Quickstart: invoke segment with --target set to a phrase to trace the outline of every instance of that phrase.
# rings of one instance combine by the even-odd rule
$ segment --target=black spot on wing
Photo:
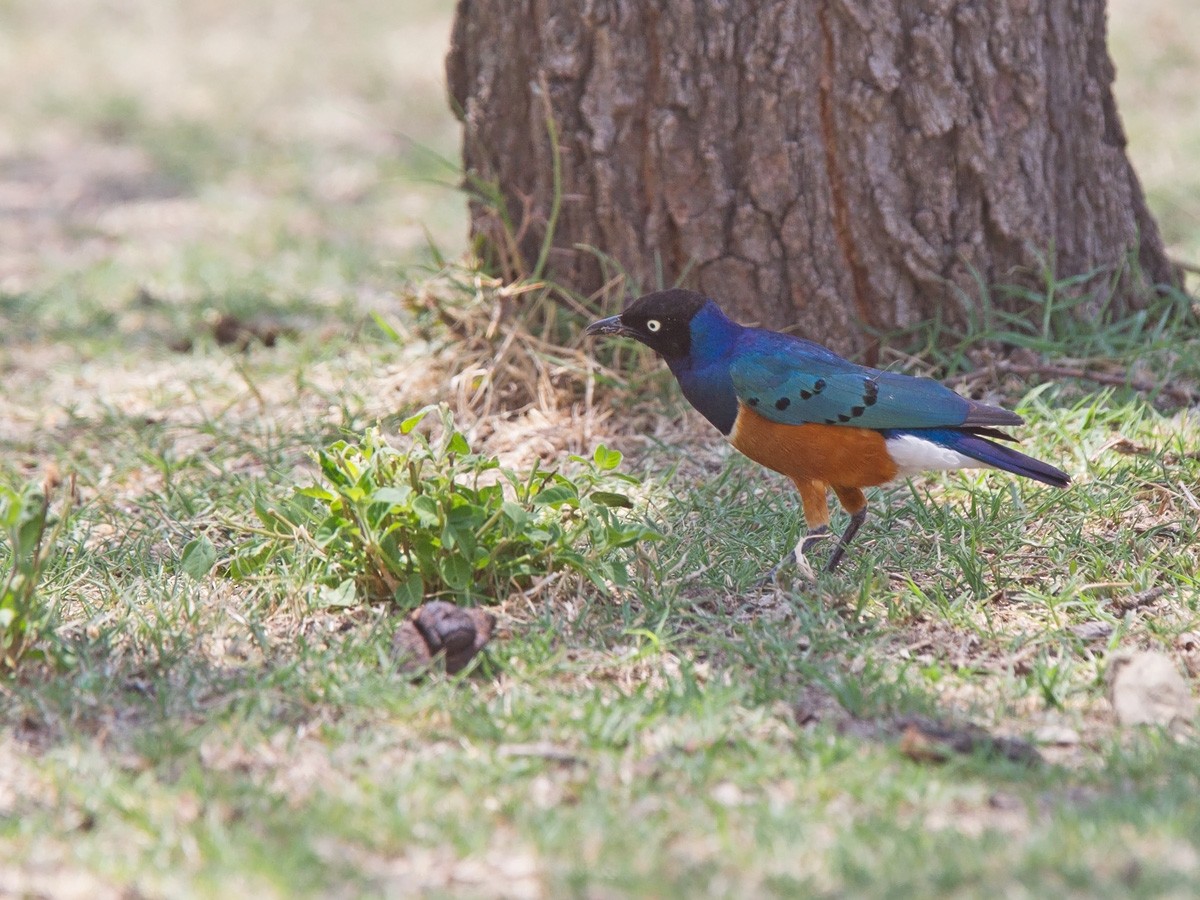
[[[818,394],[822,392],[827,385],[825,378],[818,378],[814,383],[813,388],[813,392]]]
[[[813,393],[807,390],[801,390],[799,395],[802,400],[809,400],[813,395]]]
[[[877,402],[879,389],[877,381],[869,378],[865,380],[864,385],[862,398],[865,406],[873,406]]]
[[[785,396],[777,399],[775,403],[776,409],[783,411],[787,409],[791,402],[790,398]]]
[[[759,398],[755,397],[751,397],[753,398],[749,398],[747,402],[750,407],[757,407],[759,404]]]
[[[849,415],[843,414],[839,414],[837,418],[839,422],[844,423],[848,422],[852,419]]]
[[[865,406],[855,406],[851,408],[851,416],[856,418],[862,416],[865,412]]]

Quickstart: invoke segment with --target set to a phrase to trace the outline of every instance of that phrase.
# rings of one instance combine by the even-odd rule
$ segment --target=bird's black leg
[[[834,486],[834,490],[843,508],[850,516],[850,521],[830,556],[826,566],[826,572],[833,572],[840,562],[847,546],[856,534],[866,518],[867,501],[864,492],[859,488],[846,488]]]
[[[826,566],[825,572],[833,572],[841,561],[846,548],[866,519],[866,506],[851,515],[849,523],[830,556]]]

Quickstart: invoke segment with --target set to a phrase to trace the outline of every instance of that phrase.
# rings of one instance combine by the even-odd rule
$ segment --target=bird
[[[726,315],[715,301],[698,292],[676,288],[646,294],[631,302],[622,313],[592,322],[583,332],[585,336],[615,335],[631,338],[649,347],[664,360],[690,404],[746,457],[789,478],[799,491],[806,530],[793,551],[763,579],[777,578],[780,568],[794,559],[801,571],[810,571],[805,556],[817,542],[832,537],[828,494],[831,488],[850,520],[827,559],[826,572],[834,572],[867,517],[865,489],[925,471],[979,467],[998,469],[1063,489],[1071,483],[1067,472],[998,443],[1017,441],[1001,428],[1023,425],[1023,418],[1010,411],[965,398],[939,381],[857,365],[823,346],[795,335],[741,325]]]

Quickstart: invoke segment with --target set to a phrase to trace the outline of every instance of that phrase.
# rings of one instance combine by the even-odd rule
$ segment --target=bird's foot
[[[831,536],[831,532],[827,524],[811,529],[797,544],[793,552],[797,567],[802,577],[807,581],[816,581],[816,572],[807,560],[806,555],[813,547]]]
[[[816,580],[816,573],[806,557],[806,553],[813,546],[831,534],[827,526],[820,526],[811,530],[798,542],[793,551],[786,556],[776,565],[757,581],[755,586],[761,588],[777,584],[779,575],[789,564],[794,563],[802,581],[811,582]]]

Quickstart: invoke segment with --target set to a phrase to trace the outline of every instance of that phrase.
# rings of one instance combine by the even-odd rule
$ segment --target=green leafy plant
[[[417,428],[434,408],[423,410],[400,424],[406,447],[395,448],[376,430],[368,431],[360,443],[340,440],[315,454],[323,477],[319,484],[299,488],[288,502],[256,509],[262,525],[257,538],[239,549],[227,571],[236,578],[251,574],[286,547],[301,544],[315,551],[312,577],[320,584],[319,599],[327,605],[350,605],[360,596],[372,599],[394,598],[404,608],[416,607],[425,597],[445,596],[468,601],[479,597],[501,598],[513,591],[529,589],[537,580],[558,572],[577,572],[601,589],[627,583],[628,554],[618,552],[658,533],[626,512],[633,504],[626,492],[637,480],[615,471],[621,461],[620,452],[599,446],[590,460],[572,455],[570,472],[539,469],[520,475],[490,456],[474,453],[446,407],[439,407],[440,434],[435,441]]]
[[[57,528],[49,510],[49,499],[43,491],[30,486],[21,491],[0,485],[0,534],[4,538],[0,548],[0,601],[0,668],[14,670],[50,624],[52,609],[38,594],[38,585],[47,563],[61,519]]]

